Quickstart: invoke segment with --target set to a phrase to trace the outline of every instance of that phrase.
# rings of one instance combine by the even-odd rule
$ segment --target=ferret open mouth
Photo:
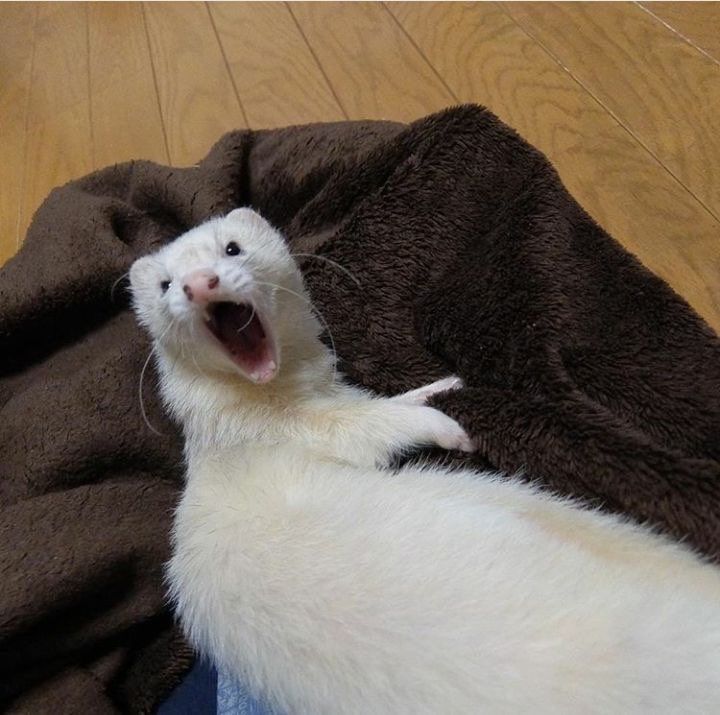
[[[270,332],[264,323],[256,307],[248,303],[223,302],[210,303],[206,308],[205,323],[210,332],[224,348],[230,357],[253,382],[260,383],[268,382],[275,376],[277,369],[277,358],[274,343]]]

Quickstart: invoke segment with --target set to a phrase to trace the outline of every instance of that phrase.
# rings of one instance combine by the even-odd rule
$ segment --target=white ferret
[[[687,549],[618,518],[583,508],[517,481],[489,474],[413,465],[392,472],[386,465],[393,454],[419,443],[468,450],[472,444],[460,424],[424,402],[431,393],[462,387],[453,377],[393,398],[377,397],[344,383],[335,373],[333,356],[324,345],[299,271],[281,235],[253,210],[239,209],[194,229],[131,267],[131,282],[137,316],[153,337],[164,402],[185,430],[187,481],[174,526],[174,554],[167,568],[170,592],[184,630],[195,647],[278,711],[288,715],[522,713],[720,713],[720,572]]]

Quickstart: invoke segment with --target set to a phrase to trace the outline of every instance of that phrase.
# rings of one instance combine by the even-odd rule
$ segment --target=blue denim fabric
[[[217,715],[278,715],[274,711],[256,699],[246,690],[242,684],[220,673],[218,677],[217,692]]]
[[[229,677],[217,673],[216,669],[200,658],[181,683],[159,707],[156,715],[279,715],[252,696],[242,684]]]
[[[198,659],[192,669],[164,702],[159,706],[158,715],[215,715],[217,708],[217,671],[206,661]]]

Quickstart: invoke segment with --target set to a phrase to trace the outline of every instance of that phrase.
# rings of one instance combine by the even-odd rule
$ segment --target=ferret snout
[[[208,270],[198,270],[184,276],[182,283],[183,290],[189,301],[201,304],[209,302],[216,296],[217,290],[220,283],[220,279],[218,275],[212,271]]]

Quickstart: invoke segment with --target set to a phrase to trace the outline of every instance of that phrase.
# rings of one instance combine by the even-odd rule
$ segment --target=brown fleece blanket
[[[437,401],[479,439],[479,453],[466,462],[525,474],[555,490],[654,525],[717,559],[720,555],[720,342],[706,324],[671,290],[599,228],[570,197],[546,159],[484,109],[467,105],[409,124],[359,122],[227,134],[198,166],[179,170],[141,161],[110,167],[53,191],[36,215],[21,251],[0,273],[0,465],[0,700],[18,712],[148,712],[178,679],[192,659],[163,603],[162,564],[168,555],[168,531],[181,480],[181,439],[159,410],[152,368],[144,382],[147,417],[161,435],[147,428],[139,407],[138,383],[149,344],[130,314],[125,282],[113,287],[133,260],[202,221],[241,205],[252,205],[284,231],[296,253],[316,253],[335,260],[357,277],[361,286],[326,262],[300,258],[313,299],[331,327],[341,366],[350,379],[381,392],[396,393],[455,371],[466,380],[467,389]]]

